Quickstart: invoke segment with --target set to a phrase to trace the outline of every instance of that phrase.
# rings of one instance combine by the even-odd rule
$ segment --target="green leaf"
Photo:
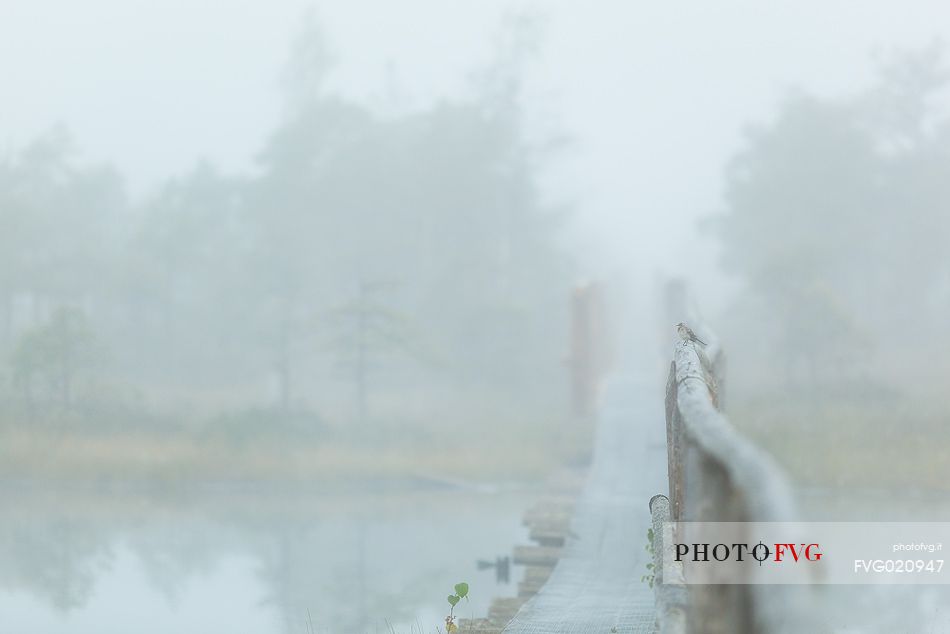
[[[463,598],[467,596],[469,589],[468,583],[463,582],[455,584],[454,589],[456,593],[459,598]]]
[[[450,605],[454,607],[460,600],[460,597],[456,595],[450,595],[446,598],[450,604]]]

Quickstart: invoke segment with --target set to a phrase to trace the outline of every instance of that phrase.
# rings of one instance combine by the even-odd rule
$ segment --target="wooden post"
[[[793,520],[797,515],[787,478],[771,457],[736,431],[720,411],[723,359],[717,341],[705,331],[710,345],[705,347],[686,341],[677,342],[667,386],[666,405],[670,515],[675,522],[772,522]],[[732,634],[738,632],[763,634],[816,631],[814,614],[789,600],[774,600],[777,595],[774,586],[739,584],[688,585],[688,631],[703,634]]]
[[[573,414],[579,418],[586,418],[594,413],[602,380],[608,367],[605,303],[602,285],[595,283],[589,283],[574,288],[571,299],[571,348],[569,362],[571,374]]]

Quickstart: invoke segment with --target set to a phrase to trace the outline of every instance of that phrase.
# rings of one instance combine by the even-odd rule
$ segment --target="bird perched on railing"
[[[677,333],[682,340],[697,343],[703,346],[708,345],[696,336],[694,332],[686,325],[682,322],[676,324]]]

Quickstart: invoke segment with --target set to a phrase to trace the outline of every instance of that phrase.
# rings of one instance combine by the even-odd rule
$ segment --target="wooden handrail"
[[[787,476],[771,456],[737,431],[721,412],[723,354],[716,340],[709,334],[706,347],[688,340],[676,343],[667,386],[666,409],[669,491],[668,517],[675,522],[773,522],[794,521],[797,517],[796,505]],[[686,596],[657,591],[657,616],[677,613],[678,608],[685,612],[687,632],[707,634],[813,632],[815,617],[804,606],[809,588],[771,585],[723,585],[688,585]],[[679,621],[657,619],[661,632],[681,632]],[[663,502],[654,502],[654,524],[664,513]],[[685,602],[680,606],[668,605],[674,601]]]
[[[719,347],[713,343],[705,352],[696,343],[681,341],[676,345],[667,387],[667,434],[672,516],[674,520],[688,519],[692,521],[748,521],[771,522],[794,520],[797,515],[793,496],[785,474],[770,455],[739,433],[720,411],[720,386],[723,379],[718,375],[723,356]],[[703,504],[704,500],[690,493],[701,493],[700,487],[707,479],[701,476],[716,476],[739,497],[738,504],[715,505]],[[702,461],[691,488],[687,471],[690,452],[695,452]],[[724,492],[706,491],[722,498]],[[722,471],[713,475],[710,470]]]

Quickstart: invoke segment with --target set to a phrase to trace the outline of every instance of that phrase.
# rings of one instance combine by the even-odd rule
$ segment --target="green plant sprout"
[[[461,582],[454,585],[454,594],[448,595],[447,600],[450,605],[450,612],[445,621],[447,634],[458,631],[458,627],[455,621],[454,608],[463,597],[468,601],[468,596],[469,586],[466,582]]]
[[[647,573],[641,577],[641,582],[648,584],[651,589],[654,587],[655,577],[655,566],[653,562],[655,553],[654,546],[654,532],[652,528],[649,528],[647,532],[647,542],[645,549],[651,556],[651,561],[646,564]]]

